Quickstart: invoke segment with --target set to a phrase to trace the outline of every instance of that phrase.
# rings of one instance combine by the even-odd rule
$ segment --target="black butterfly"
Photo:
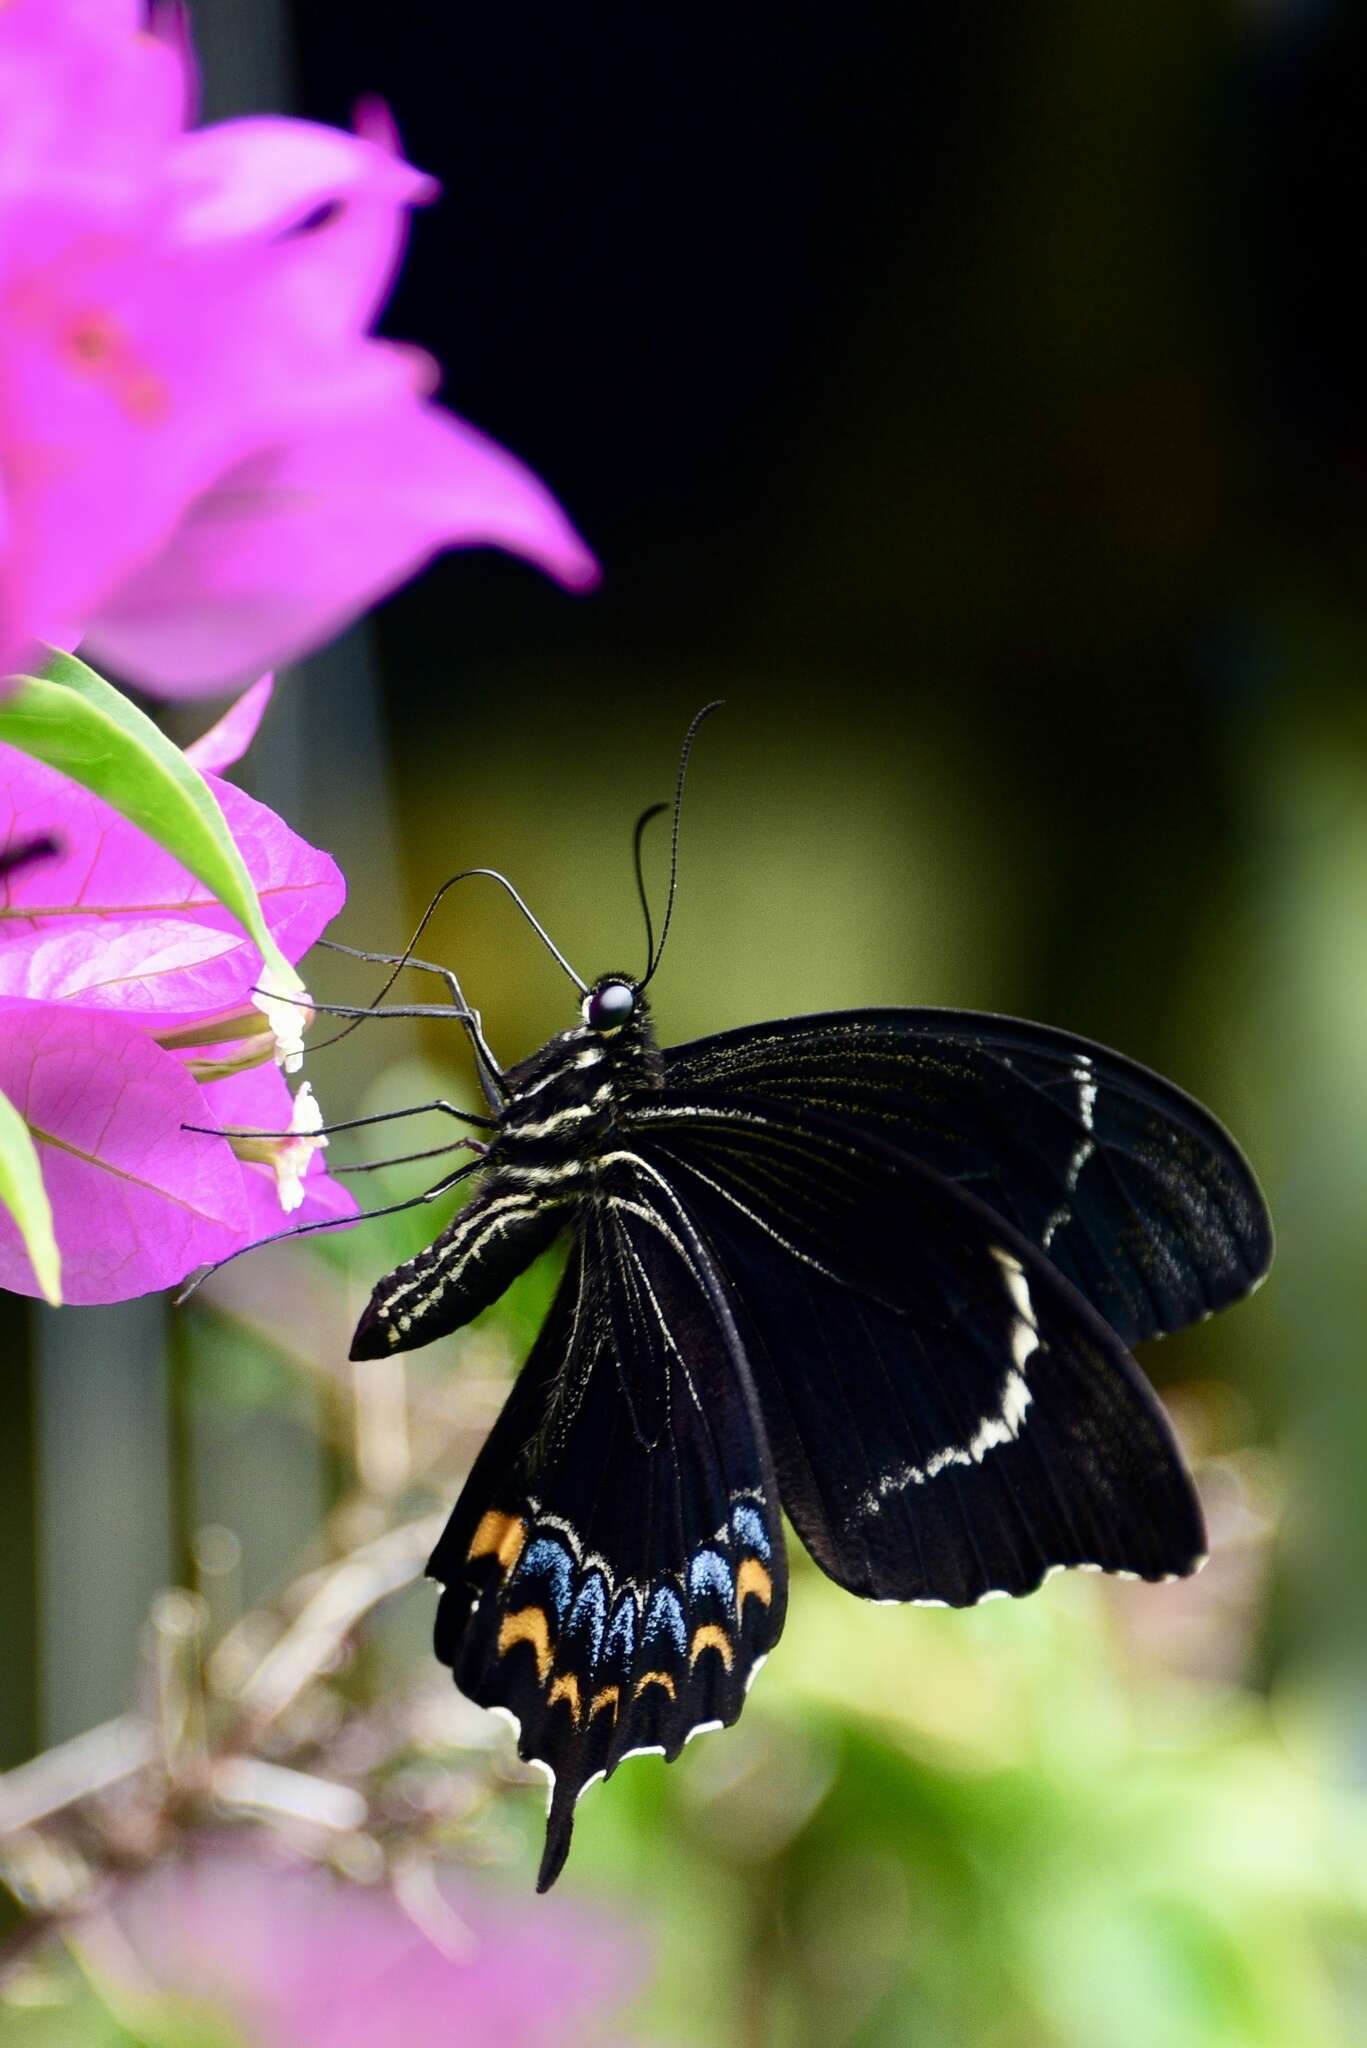
[[[693,1734],[733,1722],[784,1621],[787,1576],[780,1506],[826,1573],[864,1598],[961,1606],[1029,1591],[1070,1565],[1156,1581],[1187,1575],[1203,1560],[1202,1513],[1164,1412],[1126,1346],[1190,1324],[1250,1292],[1271,1262],[1271,1222],[1248,1165],[1221,1126],[1189,1096],[1115,1052],[1044,1026],[949,1010],[872,1010],[771,1022],[659,1051],[644,996],[669,928],[640,979],[611,973],[584,986],[580,1020],[523,1063],[501,1072],[452,978],[493,1110],[477,1194],[429,1248],[378,1283],[350,1353],[360,1360],[419,1345],[465,1324],[557,1237],[569,1237],[569,1262],[542,1331],[476,1463],[429,1567],[442,1586],[435,1648],[468,1696],[513,1718],[522,1755],[554,1780],[539,1889],[563,1868],[578,1795],[631,1754],[676,1754]],[[680,763],[669,902],[672,912],[682,780],[696,720]]]

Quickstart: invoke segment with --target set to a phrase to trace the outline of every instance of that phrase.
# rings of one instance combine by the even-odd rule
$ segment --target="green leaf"
[[[0,705],[0,739],[63,773],[102,798],[192,872],[237,919],[262,952],[271,985],[296,994],[303,986],[271,938],[253,883],[211,790],[180,750],[127,698],[73,656],[54,652],[40,677],[25,677]]]
[[[51,1211],[37,1156],[27,1124],[10,1100],[0,1091],[0,1200],[13,1216],[21,1234],[43,1294],[52,1305],[60,1305],[60,1258],[53,1229]]]

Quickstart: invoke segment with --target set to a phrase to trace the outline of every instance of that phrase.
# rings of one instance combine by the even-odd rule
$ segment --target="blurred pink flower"
[[[10,0],[0,8],[0,675],[27,658],[34,639],[85,635],[89,654],[165,696],[216,692],[319,644],[444,547],[491,542],[527,556],[574,589],[595,581],[595,563],[550,495],[518,461],[429,400],[435,368],[421,353],[370,336],[400,259],[409,209],[434,197],[434,183],[402,161],[384,111],[370,108],[357,136],[290,118],[254,117],[187,133],[194,76],[184,33],[145,34],[136,0]]]
[[[360,1888],[287,1863],[269,1850],[242,1848],[201,1852],[119,1885],[107,1912],[78,1932],[82,1952],[108,1976],[145,1992],[151,1988],[220,2008],[257,2048],[498,2048],[580,2048],[623,2038],[609,2023],[646,1975],[641,1937],[629,1926],[566,1905],[506,1903],[433,1871],[424,1872],[421,1909],[412,1916],[388,1890]]]
[[[311,1095],[291,1096],[277,1063],[285,1053],[254,994],[262,956],[229,915],[181,865],[95,796],[25,755],[0,744],[0,853],[49,834],[58,850],[0,876],[0,1087],[28,1121],[38,1144],[62,1257],[64,1298],[79,1304],[123,1299],[177,1283],[193,1269],[289,1224],[355,1214],[354,1199],[325,1174]],[[207,776],[255,883],[271,930],[287,959],[298,961],[341,907],[346,889],[335,864],[233,784]],[[252,735],[265,695],[258,685],[203,739],[200,749],[226,766]],[[39,1291],[13,1221],[0,1210],[0,1284],[26,1294]],[[225,1141],[185,1130],[184,1125],[284,1133],[278,1140]]]

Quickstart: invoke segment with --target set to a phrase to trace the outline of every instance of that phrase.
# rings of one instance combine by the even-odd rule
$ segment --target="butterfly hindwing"
[[[1048,1027],[980,1013],[924,1010],[875,1010],[784,1020],[733,1031],[671,1049],[664,1054],[668,1089],[701,1104],[737,1095],[839,1119],[882,1138],[975,1193],[1063,1272],[1126,1343],[1174,1331],[1247,1294],[1267,1270],[1273,1247],[1264,1199],[1239,1148],[1214,1118],[1181,1090],[1122,1055]]]
[[[675,1756],[692,1733],[737,1719],[749,1680],[782,1627],[787,1576],[774,1479],[728,1297],[683,1210],[647,1170],[627,1163],[605,1178],[602,1194],[586,1211],[547,1324],[471,1474],[429,1568],[445,1587],[435,1630],[437,1651],[471,1699],[510,1712],[519,1726],[519,1753],[554,1773],[541,1887],[553,1883],[568,1850],[575,1803],[585,1785],[642,1749]]]
[[[636,1137],[694,1215],[732,1286],[786,1508],[815,1559],[840,1583],[868,1597],[969,1604],[991,1593],[1027,1593],[1055,1566],[1086,1565],[1156,1579],[1191,1571],[1205,1549],[1200,1510],[1161,1406],[1115,1333],[1028,1239],[963,1188],[879,1140],[812,1110],[737,1096],[708,1105],[666,1090],[636,1112]]]

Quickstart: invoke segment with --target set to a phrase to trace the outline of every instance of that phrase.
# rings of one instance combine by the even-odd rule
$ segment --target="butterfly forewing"
[[[474,1468],[429,1570],[446,1587],[437,1622],[437,1650],[470,1698],[509,1711],[519,1726],[519,1753],[551,1770],[553,1785],[540,1888],[553,1882],[568,1851],[575,1802],[585,1785],[642,1749],[675,1756],[692,1733],[737,1719],[750,1677],[782,1629],[787,1579],[774,1479],[730,1300],[683,1208],[643,1163],[620,1157],[605,1167],[598,1200],[587,1210],[547,1324]]]
[[[925,1009],[851,1012],[761,1024],[673,1048],[664,1055],[669,1090],[702,1105],[736,1095],[833,1116],[896,1145],[979,1196],[1063,1272],[1126,1343],[1176,1330],[1249,1293],[1271,1264],[1272,1234],[1265,1203],[1242,1153],[1215,1119],[1181,1090],[1119,1054],[1048,1027],[983,1014]]]
[[[1199,1506],[1160,1405],[1117,1336],[1029,1240],[963,1188],[864,1132],[815,1112],[739,1096],[710,1106],[668,1090],[637,1110],[638,1139],[703,1231],[733,1289],[785,1506],[816,1560],[845,1587],[874,1598],[970,1604],[992,1593],[1023,1594],[1058,1566],[1083,1565],[1155,1579],[1190,1572],[1205,1550]]]

